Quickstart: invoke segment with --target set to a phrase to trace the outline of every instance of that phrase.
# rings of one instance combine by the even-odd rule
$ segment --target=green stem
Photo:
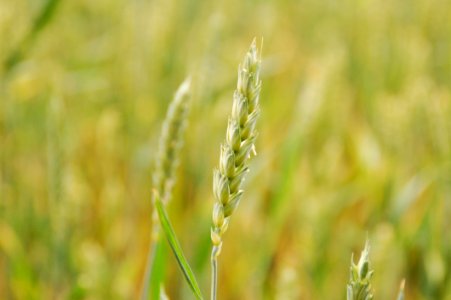
[[[217,294],[218,264],[218,260],[217,260],[219,253],[219,248],[215,246],[214,245],[212,249],[211,260],[211,300],[216,300],[217,298]]]

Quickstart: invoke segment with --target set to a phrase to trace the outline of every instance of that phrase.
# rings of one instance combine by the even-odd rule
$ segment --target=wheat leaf
[[[185,278],[190,287],[197,299],[203,299],[199,286],[195,278],[194,274],[185,257],[176,236],[174,231],[170,223],[169,219],[162,202],[156,191],[154,191],[155,200],[155,204],[163,231],[178,263]]]

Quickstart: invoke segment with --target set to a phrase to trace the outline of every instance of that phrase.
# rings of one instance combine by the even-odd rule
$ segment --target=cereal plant
[[[451,204],[451,29],[449,0],[369,1],[270,0],[264,1],[153,0],[79,1],[55,0],[0,0],[0,299],[264,299],[362,299],[451,300]]]

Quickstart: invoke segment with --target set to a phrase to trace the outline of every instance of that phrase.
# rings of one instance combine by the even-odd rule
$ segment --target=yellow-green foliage
[[[345,299],[349,272],[349,255],[359,252],[367,233],[371,242],[372,282],[374,299],[395,299],[401,278],[406,278],[405,299],[451,299],[450,253],[451,179],[451,6],[449,0],[382,1],[254,0],[176,0],[58,1],[0,0],[0,299],[133,299],[139,296],[150,239],[152,163],[156,157],[160,129],[174,91],[187,74],[192,74],[192,106],[169,213],[181,244],[203,291],[208,291],[211,213],[214,201],[211,190],[212,170],[217,164],[219,146],[223,140],[236,81],[236,67],[252,37],[263,38],[261,113],[258,123],[257,156],[253,158],[244,187],[246,201],[242,201],[224,238],[219,271],[218,299]],[[164,287],[170,299],[189,299],[189,292],[172,257],[168,257]],[[52,99],[58,99],[58,109],[52,110]]]

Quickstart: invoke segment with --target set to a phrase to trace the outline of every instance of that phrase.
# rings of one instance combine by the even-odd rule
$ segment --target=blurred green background
[[[235,86],[237,68],[253,37],[264,39],[261,104],[257,155],[252,161],[242,203],[231,221],[220,259],[219,299],[345,299],[351,253],[359,254],[368,235],[372,247],[370,256],[375,272],[373,283],[376,299],[394,299],[401,279],[406,278],[406,299],[451,299],[451,3],[447,0],[389,1],[361,0],[197,1],[183,0],[0,0],[0,299],[136,299],[139,295],[150,237],[152,205],[150,199],[152,169],[162,122],[175,89],[189,73],[193,80],[193,101],[174,196],[168,208],[179,238],[204,292],[208,296],[211,212],[213,204],[212,171],[217,164]],[[166,289],[171,299],[190,299],[189,291],[170,252],[167,258]]]

